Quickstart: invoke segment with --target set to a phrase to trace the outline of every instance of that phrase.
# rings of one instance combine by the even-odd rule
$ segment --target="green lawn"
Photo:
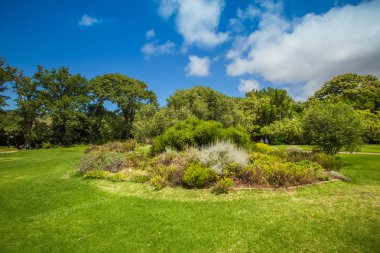
[[[116,183],[98,180],[85,180],[73,174],[72,163],[80,157],[83,147],[76,148],[22,151],[0,154],[0,252],[301,252],[376,252],[380,247],[380,156],[368,155],[342,155],[345,165],[341,172],[352,178],[353,183],[333,182],[291,190],[264,191],[260,190],[242,190],[219,196],[212,195],[208,190],[165,189],[154,193],[148,185],[132,183]]]

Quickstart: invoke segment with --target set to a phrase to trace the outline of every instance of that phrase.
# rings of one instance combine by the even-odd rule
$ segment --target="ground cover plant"
[[[379,247],[380,218],[379,214],[380,192],[380,156],[351,154],[340,155],[343,165],[340,172],[353,180],[349,183],[338,181],[291,190],[235,190],[226,195],[218,195],[210,194],[211,189],[188,190],[181,188],[166,187],[160,191],[152,191],[151,185],[128,182],[115,182],[108,180],[85,180],[74,173],[71,166],[83,156],[84,147],[73,147],[22,151],[0,154],[0,247],[2,252],[157,252],[189,252],[189,248],[194,252],[299,252],[303,251],[320,252],[376,252]]]

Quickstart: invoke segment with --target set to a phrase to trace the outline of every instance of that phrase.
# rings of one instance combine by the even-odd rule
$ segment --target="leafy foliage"
[[[163,152],[168,147],[178,150],[183,150],[189,147],[201,147],[217,141],[225,139],[235,141],[240,145],[247,145],[249,138],[245,133],[237,129],[224,129],[221,123],[213,121],[203,121],[196,118],[189,118],[176,124],[168,129],[161,135],[156,138],[155,139],[151,150],[152,154],[157,154]]]
[[[276,144],[284,144],[282,143],[291,144],[297,144],[301,143],[303,135],[302,123],[300,119],[296,117],[290,118],[292,119],[286,118],[282,119],[274,122],[267,126],[261,127],[261,135],[268,137],[270,142]]]
[[[91,82],[92,88],[101,106],[103,106],[103,101],[109,101],[117,105],[119,110],[121,111],[125,122],[125,137],[131,137],[132,126],[134,121],[135,113],[140,109],[143,104],[156,104],[156,96],[153,91],[147,90],[148,86],[141,81],[119,74],[104,74],[106,75],[95,77]]]
[[[192,163],[185,171],[182,180],[185,185],[192,188],[201,188],[205,186],[210,182],[214,181],[216,178],[216,174],[208,168],[197,163]]]
[[[351,105],[356,109],[363,110],[369,110],[373,112],[380,110],[380,82],[375,76],[369,75],[361,75],[355,74],[349,73],[351,74],[346,74],[335,77],[331,80],[325,83],[320,90],[315,93],[314,98],[321,100],[342,101]]]
[[[202,120],[209,120],[221,122],[225,127],[234,126],[239,122],[239,115],[237,112],[237,107],[232,99],[212,89],[207,87],[197,86],[198,87],[193,87],[187,90],[178,90],[172,95],[168,99],[168,107],[177,111],[183,110],[188,111],[194,116]]]
[[[211,192],[218,195],[221,194],[225,194],[229,192],[233,185],[233,179],[225,177],[223,177],[216,182],[212,188]]]
[[[362,141],[361,136],[363,132],[362,124],[360,120],[356,115],[353,109],[348,105],[338,102],[340,103],[316,103],[309,108],[306,112],[303,127],[306,139],[309,140],[312,145],[316,145],[316,149],[319,149],[330,155],[334,155],[341,150],[350,151],[354,151],[361,145]]]

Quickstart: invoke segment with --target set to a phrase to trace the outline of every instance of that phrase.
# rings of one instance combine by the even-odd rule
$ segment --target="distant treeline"
[[[167,99],[167,106],[160,108],[157,102],[156,94],[143,82],[121,74],[106,74],[88,80],[79,74],[72,74],[67,67],[49,70],[39,65],[33,76],[25,76],[22,71],[6,64],[5,60],[0,60],[0,141],[0,145],[41,147],[43,145],[66,145],[90,143],[103,143],[108,141],[134,138],[141,142],[150,142],[157,136],[178,122],[191,117],[196,117],[202,120],[210,120],[222,123],[225,128],[234,127],[247,132],[252,140],[258,141],[262,140],[274,144],[308,144],[303,128],[304,115],[312,105],[319,103],[341,103],[353,107],[356,116],[363,124],[363,140],[368,143],[380,143],[380,83],[375,76],[367,75],[347,74],[336,77],[323,85],[324,86],[305,102],[296,102],[288,95],[286,90],[275,88],[268,88],[247,92],[244,98],[230,97],[207,87],[198,86],[185,90],[178,90]],[[4,111],[8,97],[3,94],[8,87],[16,93],[17,110]],[[112,103],[117,109],[111,112],[104,103]]]

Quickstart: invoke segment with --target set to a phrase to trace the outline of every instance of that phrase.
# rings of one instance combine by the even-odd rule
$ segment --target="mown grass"
[[[380,156],[362,155],[342,155],[344,162],[342,173],[352,178],[353,183],[333,182],[291,190],[237,190],[227,195],[212,196],[209,190],[191,190],[167,188],[161,191],[152,191],[151,186],[134,183],[118,183],[100,180],[85,180],[75,175],[71,164],[80,157],[83,147],[76,148],[22,151],[0,154],[0,252],[298,252],[302,251],[315,252],[376,252],[380,247]]]

